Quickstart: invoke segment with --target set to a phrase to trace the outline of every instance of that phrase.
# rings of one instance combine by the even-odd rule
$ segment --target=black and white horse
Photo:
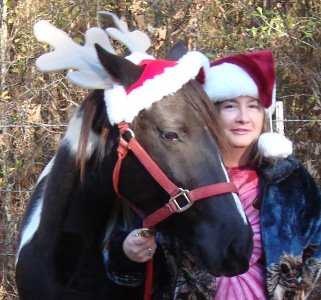
[[[113,172],[117,159],[117,149],[119,141],[119,128],[111,123],[107,114],[103,90],[94,90],[84,101],[76,111],[70,122],[65,136],[56,154],[42,172],[23,219],[21,238],[16,259],[16,277],[20,300],[50,300],[75,299],[79,300],[120,299],[130,299],[120,295],[114,297],[108,294],[109,283],[105,270],[103,255],[105,236],[108,225],[114,216],[119,200],[113,186]],[[129,125],[135,134],[135,138],[167,176],[177,186],[191,190],[214,184],[230,181],[221,159],[218,143],[224,145],[222,133],[218,129],[216,111],[199,83],[195,80],[190,80],[174,93],[167,95],[147,108],[141,110]],[[232,276],[247,271],[252,249],[252,232],[236,193],[225,193],[217,196],[210,196],[193,204],[191,208],[179,214],[175,214],[155,225],[155,230],[168,237],[179,241],[180,245],[198,259],[203,268],[215,276]],[[168,195],[149,173],[133,153],[129,152],[122,164],[118,185],[120,194],[147,216],[168,203]],[[96,46],[99,58],[107,73],[120,85],[128,90],[140,77],[145,67],[135,65],[127,60],[111,54]],[[130,298],[135,299],[134,290],[130,292]],[[125,135],[125,140],[132,138]]]

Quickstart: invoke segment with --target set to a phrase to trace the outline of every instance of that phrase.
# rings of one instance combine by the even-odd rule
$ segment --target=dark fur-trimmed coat
[[[285,159],[280,159],[274,164],[264,163],[259,170],[261,198],[261,232],[266,264],[268,292],[272,299],[321,299],[321,289],[316,284],[321,272],[321,195],[320,190],[305,168],[292,156]],[[313,288],[319,289],[319,296],[315,298],[309,295]]]
[[[277,300],[301,300],[305,299],[316,300],[321,300],[321,193],[319,188],[308,172],[293,156],[272,163],[264,162],[259,169],[261,209],[261,231],[266,269],[267,293],[270,299]],[[170,279],[166,291],[166,295],[154,297],[158,299],[215,299],[215,278],[210,275],[198,270],[194,262],[184,255],[185,263],[181,261],[175,263],[176,271],[167,270]],[[136,265],[125,258],[119,256],[123,239],[127,234],[121,234],[117,243],[111,243],[110,253],[107,254],[106,266],[109,277],[115,282],[129,286],[137,286],[143,280],[141,263]],[[166,245],[158,249],[163,249],[162,254],[155,257],[156,265],[158,257],[162,265],[169,265],[167,261],[174,261],[176,256],[167,255]],[[173,291],[182,281],[186,275],[186,280],[182,294],[174,297]],[[174,274],[186,274],[175,281]],[[188,282],[198,282],[201,284],[189,286]],[[209,282],[212,278],[214,285],[209,286]],[[194,275],[197,280],[190,280]],[[130,273],[126,272],[127,266]]]

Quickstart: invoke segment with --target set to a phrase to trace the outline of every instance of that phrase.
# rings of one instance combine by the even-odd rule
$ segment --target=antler
[[[137,30],[131,31],[133,32],[128,31],[127,24],[121,20],[114,14],[110,12],[106,11],[99,11],[97,15],[106,16],[111,16],[115,25],[119,28],[118,29],[112,27],[106,28],[106,32],[113,38],[121,42],[128,47],[131,52],[146,52],[149,47],[151,46],[151,42],[149,38],[146,34],[141,31]]]
[[[86,31],[85,36],[85,45],[82,46],[76,43],[63,31],[58,29],[47,21],[43,20],[36,23],[34,27],[34,33],[37,39],[41,42],[48,44],[56,50],[49,53],[44,54],[36,60],[36,65],[39,70],[45,72],[55,71],[65,69],[73,69],[79,71],[71,71],[67,73],[67,77],[75,84],[83,88],[96,89],[109,89],[112,85],[112,81],[110,77],[104,69],[99,60],[94,45],[96,43],[100,45],[109,52],[115,54],[116,52],[111,45],[107,32],[111,29],[112,35],[118,40],[122,42],[132,51],[136,51],[145,52],[150,45],[150,41],[147,35],[140,31],[129,32],[124,22],[120,21],[114,13],[106,12],[98,12],[101,14],[112,16],[114,22],[119,29],[113,28],[107,28],[106,31],[100,28],[91,28]]]

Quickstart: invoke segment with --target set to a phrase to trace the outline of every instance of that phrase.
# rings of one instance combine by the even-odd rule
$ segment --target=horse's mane
[[[81,113],[83,119],[78,150],[76,160],[78,166],[80,170],[81,179],[83,179],[85,171],[87,158],[86,153],[87,146],[89,139],[89,135],[90,131],[94,131],[100,138],[98,148],[96,149],[95,162],[98,163],[102,161],[105,155],[106,146],[111,126],[107,116],[106,109],[104,102],[104,95],[103,90],[95,90],[88,95],[81,105],[79,113]],[[118,217],[122,216],[123,224],[124,228],[130,228],[132,227],[130,215],[130,207],[123,201],[113,201],[112,213],[108,221],[105,240],[107,241],[117,221]],[[117,198],[116,194],[114,198]]]
[[[80,108],[80,113],[82,113],[83,121],[81,130],[78,150],[76,160],[80,170],[81,177],[82,179],[85,171],[86,159],[86,152],[89,136],[91,130],[100,136],[100,140],[96,154],[96,158],[97,162],[101,161],[105,154],[105,148],[109,132],[110,123],[109,123],[103,99],[104,95],[102,90],[95,90],[88,95],[82,104]]]

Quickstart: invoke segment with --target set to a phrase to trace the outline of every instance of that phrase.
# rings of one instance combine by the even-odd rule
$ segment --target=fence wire
[[[0,129],[7,128],[33,128],[52,127],[66,127],[69,125],[67,124],[0,124]],[[320,122],[321,124],[321,119],[276,119],[278,120],[273,120],[273,122],[307,122],[316,123]]]
[[[32,128],[53,127],[66,127],[69,125],[67,124],[0,124],[0,129],[5,128],[26,128],[24,127]],[[317,123],[321,123],[321,119],[277,119],[272,121],[275,123],[282,122],[304,122]],[[16,190],[4,189],[0,189],[0,192],[7,193],[31,193],[34,191],[32,190]]]

